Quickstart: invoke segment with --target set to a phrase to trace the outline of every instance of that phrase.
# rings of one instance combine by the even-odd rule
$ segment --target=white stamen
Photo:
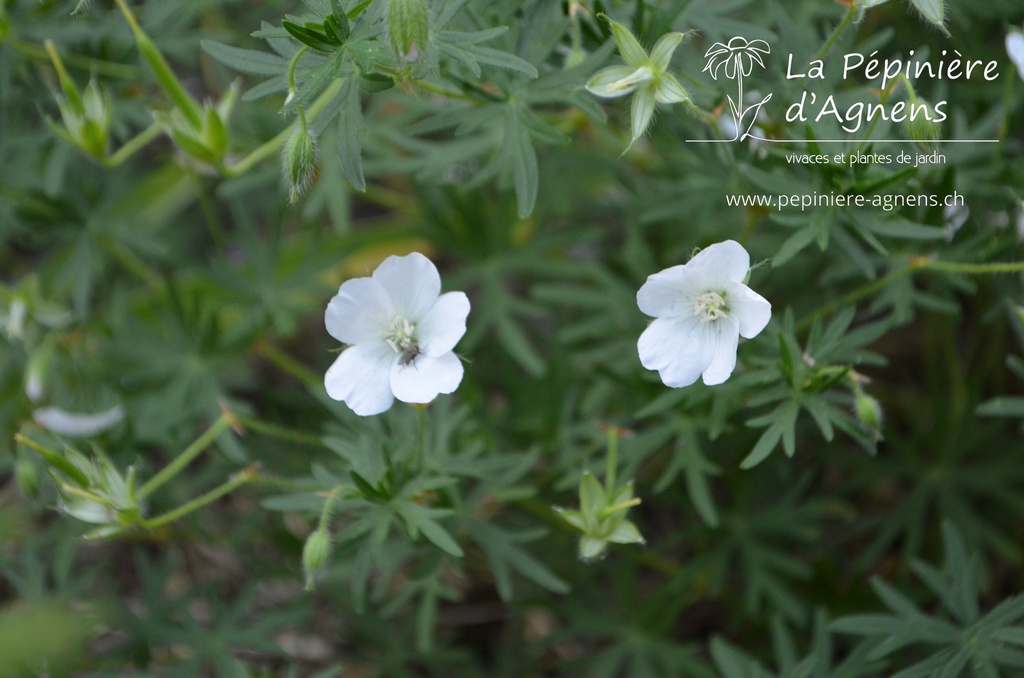
[[[415,333],[416,327],[403,317],[399,316],[394,319],[381,334],[385,341],[394,352],[399,353],[406,353],[412,346],[416,345]]]
[[[694,315],[701,316],[701,323],[717,320],[728,316],[724,298],[720,293],[713,292],[707,292],[697,297],[694,307]]]

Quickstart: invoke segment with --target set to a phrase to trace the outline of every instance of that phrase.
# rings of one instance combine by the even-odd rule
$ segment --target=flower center
[[[421,352],[415,336],[416,327],[403,317],[398,316],[382,331],[381,335],[390,348],[401,355],[400,364],[404,366],[412,362]]]
[[[632,90],[638,86],[654,80],[654,74],[652,70],[649,66],[642,66],[629,75],[608,85],[606,89],[610,92],[625,91]]]
[[[705,323],[723,318],[728,317],[728,309],[725,304],[725,299],[720,293],[713,292],[707,292],[697,297],[694,307],[694,315],[701,317],[701,323]]]

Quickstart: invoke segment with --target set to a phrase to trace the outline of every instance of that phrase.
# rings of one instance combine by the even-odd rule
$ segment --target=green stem
[[[62,58],[67,65],[87,71],[91,73],[126,80],[137,80],[139,71],[136,67],[73,54],[65,53]],[[45,48],[33,43],[13,38],[8,43],[16,50],[32,58],[43,59],[48,58],[48,52]]]
[[[842,34],[853,20],[857,13],[856,3],[851,3],[849,9],[841,22],[832,33],[827,41],[815,57],[816,60],[823,60],[831,50]]]
[[[605,489],[606,493],[609,497],[614,493],[616,481],[619,429],[614,426],[608,426],[607,430],[608,440],[608,447],[606,463]]]
[[[289,96],[293,96],[297,91],[295,80],[295,72],[300,59],[310,48],[304,44],[296,53],[293,57],[289,67],[288,76],[288,90]]]
[[[105,235],[101,235],[97,238],[102,246],[127,269],[136,275],[156,292],[162,292],[165,284],[163,279],[130,250],[114,239]]]
[[[474,98],[461,92],[450,90],[424,80],[411,79],[411,82],[416,86],[425,91],[455,100],[468,101],[477,101]]]
[[[174,521],[211,503],[240,487],[252,481],[256,476],[255,465],[235,474],[226,482],[210,491],[168,512],[147,520],[139,521],[143,528],[153,529]]]
[[[580,5],[577,0],[573,0],[570,4],[569,9],[569,14],[571,22],[571,28],[572,54],[582,56],[582,46],[580,20],[578,15],[580,10]]]
[[[138,151],[160,136],[162,129],[159,123],[154,123],[124,144],[113,154],[104,159],[103,164],[109,168],[117,167]]]
[[[224,412],[215,423],[186,448],[168,465],[139,488],[136,494],[137,500],[141,500],[163,485],[179,473],[201,453],[211,445],[222,432],[235,423],[234,416]]]
[[[224,168],[224,175],[229,176],[236,176],[246,172],[263,160],[277,153],[292,133],[291,124],[280,133],[257,148],[233,165]],[[327,106],[340,89],[343,83],[343,79],[335,79],[318,97],[310,106],[307,113],[310,119],[315,119]]]
[[[417,469],[421,471],[424,467],[425,450],[426,406],[422,404],[416,404],[415,406],[418,411],[418,432],[417,455]]]
[[[254,418],[239,418],[240,422],[244,427],[257,433],[284,440],[310,446],[319,447],[323,447],[322,439],[318,436],[266,423]]]
[[[205,180],[196,172],[192,176],[195,183],[199,200],[200,210],[209,230],[215,246],[219,251],[224,252],[227,248],[227,237],[225,228],[217,214],[216,206],[209,193]]]
[[[333,506],[340,494],[340,488],[334,488],[328,495],[324,505],[318,525],[318,531],[326,533],[330,519]]]
[[[837,301],[831,302],[821,307],[797,323],[796,327],[798,331],[805,329],[818,319],[834,312],[840,308],[853,303],[897,281],[918,270],[931,270],[970,275],[983,275],[1024,273],[1024,262],[969,263],[942,261],[920,257],[912,259],[908,265],[857,289],[845,295]]]
[[[269,342],[263,341],[256,345],[256,351],[262,355],[284,371],[311,388],[322,388],[322,377],[318,374],[313,372]]]
[[[186,91],[156,46],[139,25],[130,9],[123,0],[114,0],[125,17],[134,35],[138,49],[153,71],[165,92],[186,117],[195,130],[202,130],[202,108]]]
[[[52,64],[57,72],[61,86],[66,98],[79,115],[85,114],[84,105],[73,82],[65,69],[63,62],[54,45],[51,40],[44,41],[44,48],[50,59]]]
[[[304,492],[314,493],[322,491],[322,486],[311,483],[305,483],[278,477],[273,475],[261,474],[255,474],[250,481],[251,484],[260,484]]]
[[[941,271],[971,275],[1007,274],[1024,272],[1024,262],[967,263],[932,260],[924,260],[920,263],[916,264],[916,268]]]

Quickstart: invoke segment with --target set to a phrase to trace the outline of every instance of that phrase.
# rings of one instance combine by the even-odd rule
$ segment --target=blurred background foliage
[[[1024,218],[1024,84],[1005,55],[1004,36],[1024,21],[1019,2],[664,0],[432,0],[427,26],[396,27],[385,1],[149,0],[137,3],[0,0],[0,675],[9,676],[899,676],[1019,675],[1024,669],[1024,463],[1024,314],[1019,266]],[[755,87],[790,103],[807,85],[784,77],[783,53],[806,65],[834,35],[833,53],[938,54],[943,50],[999,64],[999,79],[918,82],[917,95],[947,103],[943,137],[1001,143],[944,145],[945,165],[800,166],[786,163],[784,151],[842,134],[834,124],[787,124],[780,106],[758,124],[774,138],[810,141],[769,147],[684,142],[716,138],[726,93],[702,68],[706,48],[735,35],[764,39],[775,48]],[[421,412],[399,403],[384,415],[362,420],[324,394],[322,376],[337,350],[320,320],[327,301],[344,279],[365,275],[388,254],[422,250],[440,266],[446,290],[465,290],[473,302],[466,335],[456,350],[468,361],[462,386]],[[749,284],[774,304],[774,320],[758,338],[740,345],[738,370],[723,386],[667,389],[637,359],[636,339],[646,325],[634,295],[647,276],[726,238],[741,241],[757,263]],[[629,27],[647,47],[669,30],[690,31],[671,64],[694,106],[661,107],[648,135],[629,149],[628,105],[592,98],[581,86],[600,66],[621,63],[602,12]],[[600,560],[577,557],[578,533],[552,509],[578,507],[580,479],[609,476],[642,500],[628,512],[646,543],[611,546]],[[727,193],[963,194],[968,210],[819,208],[782,212],[726,206]],[[91,437],[61,436],[36,422],[42,405],[77,413],[122,412],[117,424]],[[834,66],[814,90],[847,101],[878,99],[870,83],[842,79]],[[304,590],[303,544],[323,529],[332,551],[308,572],[314,590]],[[291,169],[288,140],[302,133],[315,140],[316,158]],[[883,152],[862,133],[834,152]],[[900,126],[881,122],[871,138],[902,139]],[[134,474],[153,494],[125,499]]]

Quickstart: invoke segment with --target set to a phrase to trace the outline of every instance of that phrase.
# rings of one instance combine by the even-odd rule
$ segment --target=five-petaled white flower
[[[1017,67],[1020,77],[1024,80],[1024,33],[1014,30],[1007,34],[1005,41],[1006,50],[1010,58]]]
[[[747,251],[735,241],[729,240],[706,247],[686,264],[672,267],[650,276],[637,293],[638,307],[646,314],[656,318],[641,335],[638,344],[639,359],[645,368],[658,371],[666,386],[677,388],[690,385],[703,375],[704,384],[713,385],[725,382],[734,371],[739,337],[752,338],[763,330],[771,316],[771,304],[743,283],[749,269],[750,260]]]
[[[595,73],[584,87],[598,97],[612,98],[634,93],[631,110],[631,135],[633,142],[643,136],[652,118],[656,103],[669,104],[688,101],[690,97],[674,76],[667,71],[674,51],[685,35],[677,32],[666,34],[656,42],[649,56],[636,38],[624,25],[610,20],[613,33],[620,53],[627,65],[607,67]]]
[[[451,394],[461,382],[464,367],[452,351],[466,331],[466,318],[471,307],[463,292],[440,293],[441,285],[439,274],[433,263],[419,252],[404,256],[389,256],[369,277],[347,280],[329,303],[325,316],[326,329],[336,339],[351,346],[342,351],[325,375],[325,388],[332,399],[344,401],[356,414],[364,416],[381,413],[389,409],[395,398],[408,403],[428,403],[440,393]]]

